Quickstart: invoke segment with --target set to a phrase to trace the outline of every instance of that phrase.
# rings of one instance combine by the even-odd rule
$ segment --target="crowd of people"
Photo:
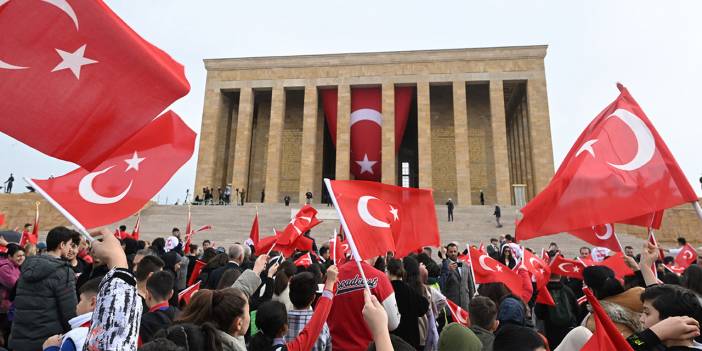
[[[659,248],[649,244],[636,256],[632,247],[626,247],[626,261],[635,273],[620,281],[607,266],[590,266],[584,269],[582,280],[551,275],[547,287],[556,305],[536,303],[535,280],[521,267],[519,247],[510,235],[493,239],[483,248],[489,256],[518,272],[525,287],[516,295],[503,283],[475,284],[470,265],[460,258],[467,252],[455,242],[435,250],[429,247],[402,258],[389,255],[359,262],[343,256],[336,266],[327,243],[301,261],[308,252],[298,252],[287,258],[278,252],[258,253],[246,243],[219,248],[208,240],[186,248],[177,227],[167,236],[144,242],[103,230],[95,242],[68,228],[51,228],[40,251],[30,243],[24,248],[15,243],[0,242],[6,249],[0,261],[0,343],[8,350],[224,350],[464,350],[505,351],[580,350],[596,328],[588,304],[579,303],[583,286],[589,287],[634,350],[690,350],[702,348],[699,325],[702,315],[702,268],[694,263],[679,276],[669,271],[659,259]],[[562,254],[554,242],[546,252],[551,259]],[[448,305],[467,311],[468,319],[462,321]],[[586,246],[578,254],[585,260],[592,252]],[[189,294],[196,283],[200,290]]]

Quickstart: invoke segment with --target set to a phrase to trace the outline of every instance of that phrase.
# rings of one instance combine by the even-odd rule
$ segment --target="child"
[[[484,296],[476,296],[469,302],[469,310],[470,328],[480,340],[482,344],[482,350],[487,351],[493,350],[493,345],[495,337],[494,333],[497,329],[499,325],[499,321],[497,321],[497,306],[492,300]]]
[[[289,286],[289,296],[294,308],[288,312],[288,329],[285,338],[287,342],[294,340],[297,336],[304,328],[312,317],[314,312],[311,306],[315,299],[317,288],[317,282],[313,274],[309,272],[303,272],[297,274],[290,279]],[[317,351],[331,350],[331,338],[327,324],[325,322],[322,330],[312,350]]]
[[[98,277],[88,281],[79,289],[79,296],[80,300],[76,307],[76,316],[68,321],[72,329],[62,337],[58,335],[51,336],[43,343],[43,351],[74,351],[83,349],[83,345],[89,329],[92,318],[93,311],[95,307],[98,290],[102,277]]]
[[[169,271],[160,271],[152,274],[148,279],[146,285],[146,302],[149,309],[142,316],[139,336],[141,342],[149,342],[157,331],[169,327],[178,314],[178,310],[174,307],[169,305],[168,301],[173,295],[174,276]]]

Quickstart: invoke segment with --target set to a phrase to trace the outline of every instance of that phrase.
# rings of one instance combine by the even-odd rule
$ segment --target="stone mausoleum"
[[[202,196],[202,187],[245,189],[246,202],[259,202],[265,190],[265,203],[279,203],[287,195],[295,202],[304,202],[305,192],[312,191],[316,203],[327,200],[322,178],[353,179],[351,169],[356,163],[350,157],[350,131],[351,99],[355,88],[377,87],[382,91],[381,135],[382,183],[433,189],[436,203],[443,203],[450,197],[459,205],[478,205],[482,190],[486,204],[523,205],[548,183],[554,172],[544,62],[547,46],[531,46],[292,56],[206,59],[207,79],[194,194]],[[395,92],[397,87],[412,87],[404,133],[396,148],[395,117]],[[322,91],[336,89],[336,131],[333,139],[322,104]]]

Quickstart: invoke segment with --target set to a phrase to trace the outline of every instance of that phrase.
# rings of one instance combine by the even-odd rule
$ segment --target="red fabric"
[[[134,240],[139,240],[140,233],[140,213],[139,213],[132,233],[131,236]]]
[[[679,276],[683,274],[686,268],[674,265],[665,265],[665,268],[669,270],[671,272]]]
[[[303,251],[312,251],[312,239],[304,236],[299,236],[294,242],[289,245],[278,244],[277,240],[282,233],[276,230],[276,235],[264,238],[260,240],[258,245],[255,246],[255,251],[260,254],[265,254],[273,247],[274,250],[278,251],[285,257],[289,257],[293,255],[296,250]]]
[[[309,252],[306,254],[301,256],[296,260],[294,261],[294,265],[297,266],[301,266],[306,268],[310,266],[313,262]]]
[[[350,249],[348,243],[344,240],[341,239],[340,235],[336,235],[334,239],[330,240],[330,250],[332,254],[332,258],[337,266],[341,264],[346,261],[347,254],[349,254]]]
[[[188,281],[187,283],[189,287],[190,286],[193,285],[199,276],[202,269],[206,264],[206,262],[200,260],[196,260],[192,271]]]
[[[123,240],[128,237],[129,237],[129,235],[126,231],[122,231],[118,229],[117,229],[114,234],[117,239]]]
[[[193,235],[192,228],[192,217],[190,207],[188,207],[188,212],[186,228],[185,235],[186,241],[185,239],[184,249],[183,247],[185,255],[190,253],[190,248],[192,233]]]
[[[697,254],[695,249],[688,242],[677,255],[675,258],[675,265],[681,267],[686,268],[693,264],[697,261]]]
[[[332,305],[332,301],[329,297],[322,296],[318,301],[315,307],[312,317],[296,338],[286,343],[286,346],[289,351],[302,351],[311,350],[319,336],[329,315]]]
[[[306,205],[301,208],[290,222],[284,229],[277,239],[278,244],[283,245],[288,245],[295,241],[300,236],[321,222],[321,221],[316,218],[317,210],[310,205]]]
[[[363,282],[355,261],[350,260],[339,267],[338,281],[336,295],[327,323],[331,333],[334,344],[333,349],[342,351],[347,350],[365,350],[373,339],[362,316],[362,309],[364,305]],[[366,277],[371,292],[381,303],[394,294],[391,283],[385,274],[362,261],[361,265]]]
[[[581,261],[575,260],[567,259],[557,254],[554,258],[550,266],[551,272],[558,275],[581,280],[583,279],[583,271],[585,266]]]
[[[595,264],[597,265],[604,266],[608,267],[614,271],[616,278],[623,280],[625,276],[633,275],[634,271],[628,266],[624,260],[624,254],[620,252],[615,255],[607,258],[603,261]]]
[[[168,301],[164,301],[164,302],[157,304],[149,308],[148,312],[154,312],[158,310],[168,308],[169,306],[169,305]]]
[[[536,302],[549,305],[555,305],[555,304],[546,286],[549,280],[551,274],[551,270],[548,264],[542,259],[527,250],[522,250],[523,252],[522,264],[525,270],[529,272],[533,276],[536,283],[537,297]],[[532,287],[530,283],[528,287]]]
[[[586,344],[580,349],[586,351],[634,351],[604,310],[589,288],[584,288],[583,291],[593,310],[592,314],[595,319],[595,330],[593,334]]]
[[[124,143],[92,172],[80,168],[63,176],[47,180],[33,180],[39,191],[43,192],[85,227],[89,229],[112,223],[130,216],[141,209],[169,181],[172,176],[192,155],[196,134],[174,113],[169,111],[154,121]],[[138,169],[130,167],[126,161],[134,159],[135,152],[143,159],[138,165]]]
[[[184,300],[186,304],[189,304],[192,295],[200,289],[201,281],[198,281],[198,282],[193,285],[192,285],[181,291],[178,295],[178,302],[179,304]]]
[[[470,251],[471,264],[475,279],[475,283],[479,284],[486,283],[502,283],[516,296],[522,297],[523,293],[523,286],[522,279],[518,274],[499,262],[491,258],[486,254],[479,251],[471,246]]]
[[[155,117],[190,89],[182,66],[166,54],[143,39],[123,22],[103,1],[69,1],[66,9],[41,1],[11,1],[2,6],[3,20],[0,24],[0,47],[4,48],[2,60],[15,66],[29,67],[25,69],[3,69],[3,76],[0,82],[0,131],[50,156],[76,163],[89,170],[93,170],[123,145],[125,141],[151,122]],[[75,74],[71,69],[61,69],[66,62],[61,55],[79,54],[82,49],[84,59],[98,62],[82,65]]]
[[[401,258],[414,251],[425,246],[439,247],[440,241],[433,196],[431,190],[399,187],[375,182],[361,181],[337,181],[331,180],[330,184],[338,205],[337,210],[344,219],[353,238],[346,238],[355,245],[359,255],[363,259],[384,255],[389,251],[395,252],[395,257]]]
[[[469,313],[453,302],[449,299],[446,299],[447,305],[454,321],[463,325],[467,327],[470,327]]]
[[[382,157],[381,153],[382,141],[382,89],[378,87],[351,88],[350,125],[350,171],[357,180],[381,181]],[[399,150],[405,131],[414,91],[414,87],[395,87],[394,92],[395,134],[395,154]],[[323,106],[332,141],[336,145],[337,97],[338,93],[336,89],[325,89],[320,92]],[[365,162],[366,169],[359,162]]]
[[[5,220],[5,217],[4,213],[0,212],[0,225],[4,224]]]
[[[39,209],[37,205],[36,209],[35,218],[33,226],[31,235],[28,235],[28,239],[30,243],[36,245],[38,241],[39,231],[40,226],[39,225]]]
[[[541,256],[542,261],[547,262],[545,263],[550,263],[551,259],[548,253],[545,249],[542,249]]]
[[[601,225],[593,226],[576,230],[571,230],[569,233],[591,244],[596,247],[604,247],[617,252],[622,252],[623,250],[614,229],[614,224]]]
[[[259,224],[258,213],[256,213],[255,218],[254,218],[250,232],[250,236],[249,236],[252,241],[254,245],[254,246],[258,244],[259,240]]]
[[[696,201],[697,197],[671,153],[643,111],[623,86],[619,86],[621,92],[618,98],[598,115],[579,137],[548,186],[522,209],[523,217],[516,229],[516,235],[521,240],[608,223],[620,223],[625,222],[649,228],[657,212],[688,202]]]

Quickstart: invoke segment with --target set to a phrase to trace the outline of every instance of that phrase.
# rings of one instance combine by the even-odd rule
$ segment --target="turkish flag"
[[[546,250],[542,248],[541,255],[542,260],[545,262],[550,264],[551,259]]]
[[[139,240],[140,234],[140,213],[139,213],[132,233],[131,236],[134,240]]]
[[[581,261],[575,260],[567,259],[560,255],[556,255],[550,265],[551,273],[576,279],[583,280],[583,271],[585,266]]]
[[[579,238],[597,247],[604,247],[617,252],[621,252],[623,251],[614,229],[614,224],[603,224],[605,225],[600,225],[588,227],[581,229],[568,231],[570,234]]]
[[[589,288],[584,288],[583,291],[593,310],[592,316],[595,320],[595,331],[588,341],[581,349],[581,351],[633,351],[632,348],[617,328],[593,294]]]
[[[194,293],[200,290],[201,281],[198,281],[198,282],[193,285],[192,285],[181,291],[178,295],[178,301],[179,305],[182,301],[185,301],[186,306],[190,301]]]
[[[475,279],[475,283],[481,284],[484,283],[502,283],[516,296],[522,296],[522,281],[518,274],[499,262],[491,258],[485,253],[481,252],[470,246],[470,254],[471,264]]]
[[[254,245],[254,246],[258,244],[259,240],[259,223],[258,214],[257,212],[253,221],[251,229],[249,238],[250,238]]]
[[[675,265],[664,265],[665,268],[671,272],[679,276],[683,274],[686,269],[686,267],[682,267]]]
[[[273,249],[280,252],[284,257],[291,257],[297,250],[302,251],[312,251],[313,245],[312,247],[313,240],[304,236],[299,236],[291,243],[287,245],[277,243],[277,241],[283,234],[275,229],[275,235],[260,239],[258,244],[255,247],[255,251],[261,254],[266,253]]]
[[[189,286],[194,284],[196,279],[199,277],[200,273],[205,265],[206,265],[206,262],[200,260],[196,260],[195,264],[191,273],[191,274],[187,283]]]
[[[387,251],[392,251],[399,258],[403,257],[419,248],[426,246],[439,247],[440,241],[433,196],[431,190],[406,188],[368,181],[343,181],[325,180],[329,191],[335,202],[336,208],[345,223],[349,232],[347,239],[357,260],[386,255]]]
[[[294,261],[294,265],[297,266],[301,266],[306,268],[310,266],[313,262],[309,252],[308,253],[301,256],[296,260]]]
[[[626,223],[647,227],[660,223],[653,223],[658,212],[684,203],[697,201],[697,197],[671,153],[643,111],[623,86],[618,85],[621,93],[618,98],[594,119],[577,140],[547,187],[522,209],[523,217],[516,229],[516,235],[521,240],[608,223]]]
[[[608,267],[614,271],[616,278],[623,280],[625,276],[633,275],[634,271],[627,265],[624,259],[624,253],[619,252],[614,255],[608,257],[601,262],[596,263],[596,265]]]
[[[277,243],[281,245],[288,245],[296,240],[296,238],[300,236],[321,222],[321,221],[316,218],[317,210],[309,205],[305,205],[299,210],[295,216],[285,228],[277,240]]]
[[[0,212],[0,225],[4,224],[5,220],[5,217],[4,213]]]
[[[549,305],[555,305],[551,295],[546,286],[550,278],[551,270],[547,262],[527,250],[523,250],[523,255],[522,264],[525,269],[530,272],[536,283],[537,297],[536,302]]]
[[[349,253],[350,249],[347,241],[342,239],[339,235],[336,235],[336,230],[334,239],[330,240],[330,250],[333,256],[332,259],[335,265],[339,266],[341,264],[346,261],[347,255]]]
[[[350,143],[351,172],[357,180],[380,181],[381,177],[382,162],[381,158],[382,140],[382,89],[378,87],[351,88]],[[398,152],[405,132],[408,116],[414,91],[414,87],[395,87],[394,105],[395,113],[395,152]],[[336,144],[337,107],[337,97],[338,93],[336,89],[325,89],[320,92],[327,122],[333,143]]]
[[[0,22],[0,47],[4,48],[0,61],[0,131],[48,155],[78,164],[89,170],[94,170],[129,138],[137,133],[176,100],[188,93],[190,87],[184,73],[184,68],[165,53],[140,37],[101,0],[88,1],[9,1],[0,6],[1,15]]]
[[[693,264],[697,261],[697,254],[694,248],[688,242],[677,255],[675,258],[675,265],[681,267],[686,268]]]
[[[449,299],[446,299],[447,306],[449,310],[454,321],[461,324],[466,327],[470,327],[469,313],[453,302]]]
[[[80,168],[62,176],[46,180],[33,180],[29,181],[37,190],[64,214],[71,217],[85,228],[93,228],[112,223],[130,216],[139,210],[160,191],[173,175],[192,155],[196,134],[174,113],[169,111],[121,144],[119,148],[101,162],[93,172]]]

